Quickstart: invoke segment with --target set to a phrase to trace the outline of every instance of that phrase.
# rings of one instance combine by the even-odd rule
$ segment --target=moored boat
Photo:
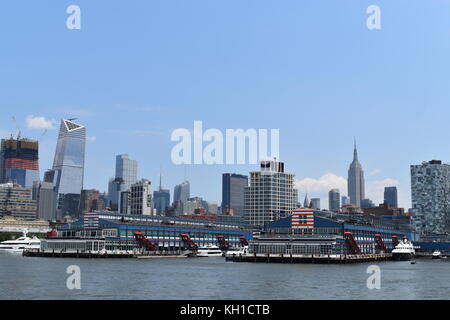
[[[392,256],[393,260],[398,261],[410,261],[414,258],[415,254],[415,250],[411,242],[405,237],[394,249],[392,252]]]
[[[40,245],[41,241],[36,237],[31,238],[27,236],[28,230],[24,228],[23,232],[23,236],[18,238],[14,240],[10,240],[4,241],[0,243],[0,253],[9,253],[22,254],[25,249],[40,249]]]

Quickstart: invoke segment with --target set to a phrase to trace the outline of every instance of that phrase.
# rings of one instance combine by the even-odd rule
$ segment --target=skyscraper
[[[108,191],[109,205],[112,211],[118,211],[123,213],[127,210],[121,206],[122,202],[122,198],[121,194],[130,190],[132,184],[137,183],[137,178],[138,162],[135,160],[131,160],[127,154],[116,155],[116,169],[115,178],[110,179],[108,187]]]
[[[129,158],[128,154],[116,155],[116,178],[121,178],[123,181],[125,189],[129,190],[132,184],[136,183],[138,179],[137,176],[138,166],[138,162]]]
[[[59,219],[67,215],[72,216],[77,216],[79,211],[81,190],[83,189],[84,170],[85,158],[86,132],[86,128],[82,125],[76,123],[71,119],[62,119],[57,143],[53,166],[53,176],[57,197],[57,215]]]
[[[151,183],[148,179],[143,179],[131,185],[130,193],[129,198],[129,214],[134,215],[154,215],[151,187]]]
[[[340,210],[340,190],[338,189],[331,189],[329,192],[329,210],[335,212],[341,211]]]
[[[232,213],[237,216],[243,216],[245,207],[244,197],[245,189],[248,185],[248,177],[244,175],[227,173],[222,174],[222,211],[224,214],[228,214]]]
[[[39,163],[38,150],[39,148],[38,141],[28,139],[12,138],[8,139],[2,139],[1,143],[0,160],[0,182],[12,182],[24,187],[32,188],[35,181],[39,181]]]
[[[393,186],[394,187],[385,187],[384,192],[384,200],[389,204],[387,205],[392,206],[398,208],[398,202],[397,191],[397,187]]]
[[[170,206],[170,190],[162,188],[162,175],[160,175],[160,180],[159,189],[153,193],[154,208],[157,210],[158,214],[160,214],[165,213],[166,209]]]
[[[37,218],[45,220],[56,220],[56,216],[55,205],[56,205],[55,198],[55,193],[53,183],[49,182],[45,182],[35,181],[33,187],[33,200],[36,200],[37,204]]]
[[[438,160],[433,160],[428,162],[424,162],[420,165],[411,165],[411,184],[412,200],[413,218],[415,225],[417,231],[423,233],[442,233],[450,231],[450,164],[444,164]]]
[[[313,209],[320,210],[321,207],[320,202],[320,198],[311,198],[310,205],[311,208]]]
[[[281,217],[290,216],[296,207],[298,200],[297,189],[294,188],[294,174],[289,174],[284,172],[284,163],[275,161],[261,161],[260,166],[260,171],[254,172],[250,172],[250,185],[245,188],[245,213],[244,218],[247,223],[255,225],[264,225],[264,223],[276,220]]]
[[[190,185],[189,181],[186,180],[179,184],[174,187],[174,201],[180,201],[183,203],[185,203],[190,196]]]
[[[355,140],[354,148],[354,152],[353,161],[350,165],[348,172],[348,195],[350,198],[350,203],[359,207],[361,206],[361,200],[365,198],[365,191],[364,172],[361,165],[358,160],[358,155],[356,146],[356,142]]]

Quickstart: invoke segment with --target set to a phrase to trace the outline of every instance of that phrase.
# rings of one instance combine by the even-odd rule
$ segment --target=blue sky
[[[108,178],[113,176],[115,154],[126,153],[140,162],[139,176],[149,178],[157,185],[159,169],[162,165],[164,186],[171,189],[184,178],[184,171],[191,182],[192,195],[201,196],[210,201],[221,201],[221,172],[247,173],[257,168],[252,165],[206,165],[176,166],[171,163],[170,152],[174,144],[169,137],[174,128],[192,128],[194,120],[202,120],[205,128],[253,128],[280,129],[280,156],[286,163],[286,170],[297,175],[302,199],[307,188],[310,197],[322,197],[322,205],[327,202],[326,191],[335,185],[345,192],[345,179],[352,156],[353,136],[357,137],[360,160],[365,170],[368,196],[377,202],[381,201],[383,185],[398,185],[401,206],[410,207],[409,166],[435,157],[449,163],[450,156],[448,123],[450,94],[450,1],[373,1],[217,0],[51,1],[3,1],[0,5],[0,133],[5,137],[16,128],[11,117],[16,118],[22,129],[22,135],[41,140],[41,171],[51,167],[56,142],[58,121],[62,117],[77,117],[88,129],[85,187],[106,190]],[[366,28],[366,8],[373,3],[381,7],[382,30],[371,31]],[[81,30],[67,30],[66,25],[66,9],[71,3],[81,7]],[[41,117],[54,122],[54,129],[44,130],[29,127],[28,116]]]

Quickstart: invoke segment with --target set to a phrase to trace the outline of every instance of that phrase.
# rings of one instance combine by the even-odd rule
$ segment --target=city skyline
[[[382,203],[384,186],[398,186],[399,206],[409,208],[411,204],[409,165],[432,159],[450,160],[450,150],[444,146],[450,135],[445,129],[450,93],[446,86],[450,66],[446,63],[450,48],[446,31],[450,29],[450,22],[439,15],[450,11],[448,3],[433,4],[433,11],[428,5],[401,1],[378,1],[383,13],[383,29],[372,31],[366,28],[368,2],[351,5],[339,3],[322,4],[287,0],[282,7],[272,2],[242,3],[238,14],[233,3],[220,4],[221,10],[213,10],[217,4],[204,2],[185,4],[179,1],[172,7],[165,3],[116,4],[112,9],[106,1],[89,2],[81,0],[79,4],[84,17],[82,30],[72,31],[65,29],[66,6],[42,6],[38,3],[29,4],[19,21],[5,13],[23,11],[19,4],[6,3],[2,21],[12,32],[4,32],[5,50],[0,66],[4,72],[0,83],[6,92],[0,103],[0,133],[5,139],[16,130],[12,117],[16,118],[24,136],[40,141],[41,174],[51,167],[58,119],[77,117],[88,129],[85,187],[106,191],[108,179],[114,174],[114,155],[126,153],[141,163],[141,177],[157,182],[161,164],[167,188],[181,183],[186,169],[193,193],[209,200],[221,201],[220,179],[223,172],[248,174],[255,166],[176,166],[170,163],[170,133],[177,128],[191,128],[194,120],[202,120],[205,126],[222,130],[229,128],[280,128],[280,158],[296,176],[301,199],[307,190],[310,197],[320,197],[325,205],[328,191],[333,188],[347,190],[345,180],[353,136],[358,138],[360,160],[366,172],[366,196],[376,203]],[[108,15],[98,15],[105,7],[120,15],[123,23],[113,24]],[[35,24],[35,17],[39,17],[39,29]],[[346,19],[336,19],[341,13]],[[252,25],[247,23],[251,13]]]

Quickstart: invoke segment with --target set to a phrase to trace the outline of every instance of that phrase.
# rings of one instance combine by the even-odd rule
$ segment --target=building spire
[[[353,160],[354,162],[358,161],[358,156],[356,142],[356,136],[354,139],[354,156]]]
[[[309,202],[308,195],[307,197],[307,192],[306,192],[304,201],[303,206],[304,208],[308,208],[310,203]]]

